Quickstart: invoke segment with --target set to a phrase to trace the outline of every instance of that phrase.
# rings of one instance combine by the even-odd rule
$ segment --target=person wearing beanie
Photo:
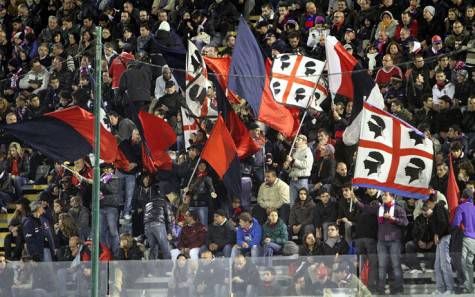
[[[473,262],[475,255],[475,206],[473,203],[473,191],[470,189],[465,189],[462,194],[461,204],[456,208],[454,217],[451,225],[456,228],[461,228],[463,225],[463,234],[462,259],[461,258],[463,272],[464,276],[463,293],[473,293],[473,281],[474,267]]]
[[[426,6],[423,11],[423,18],[420,24],[420,29],[417,36],[421,43],[424,48],[430,45],[432,36],[437,35],[445,35],[445,31],[444,22],[438,19],[437,20],[435,8],[432,6]]]
[[[234,228],[230,221],[227,219],[226,212],[222,209],[218,209],[213,216],[213,223],[208,226],[208,231],[206,239],[206,245],[201,248],[201,255],[206,251],[210,251],[214,256],[219,256],[230,257],[233,243],[234,244],[236,236]]]
[[[398,21],[394,19],[393,14],[389,11],[384,11],[381,16],[381,20],[377,27],[375,35],[378,36],[380,31],[384,31],[388,37],[388,38],[392,39],[394,36],[398,25]]]

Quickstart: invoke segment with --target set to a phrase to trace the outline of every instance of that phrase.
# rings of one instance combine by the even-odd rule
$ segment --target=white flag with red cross
[[[276,101],[282,104],[304,108],[312,108],[321,111],[320,104],[327,96],[327,92],[322,80],[317,84],[324,67],[325,63],[321,61],[301,55],[291,54],[280,54],[273,60],[270,84],[270,88]]]
[[[183,129],[185,145],[185,148],[187,149],[191,146],[190,140],[193,136],[193,133],[196,133],[199,127],[198,121],[195,118],[186,108],[181,107],[181,114],[183,126],[182,129]]]
[[[362,114],[361,130],[353,181],[353,185],[378,189],[406,197],[418,199],[425,199],[430,195],[429,184],[432,174],[433,160],[433,142],[423,134],[408,124],[388,113],[364,102]]]

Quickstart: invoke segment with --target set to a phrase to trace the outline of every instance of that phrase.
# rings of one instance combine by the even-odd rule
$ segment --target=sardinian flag
[[[377,84],[375,83],[373,78],[367,73],[353,56],[345,50],[342,44],[333,36],[328,35],[325,40],[325,47],[328,67],[329,87],[331,94],[336,94],[348,98],[353,104],[349,125],[345,130],[343,134],[343,142],[347,145],[353,145],[358,142],[363,104],[365,101],[383,110],[384,106],[384,99]]]
[[[270,83],[270,87],[276,102],[284,104],[304,108],[310,107],[317,110],[321,110],[316,102],[321,102],[327,97],[326,88],[321,84],[317,84],[324,67],[325,63],[302,55],[290,54],[280,54],[274,60],[272,66],[272,71]]]
[[[208,88],[211,84],[208,80],[208,76],[205,63],[198,49],[191,40],[188,43],[188,50],[186,60],[186,103],[188,108],[195,117],[217,117],[217,106],[208,97]]]
[[[428,188],[431,177],[433,164],[433,143],[420,132],[408,124],[388,113],[364,102],[362,117],[358,150],[353,184],[358,186],[374,188],[411,198],[424,199],[428,198],[430,192]]]
[[[181,108],[181,115],[182,119],[183,127],[182,127],[184,135],[185,147],[187,150],[189,146],[190,148],[190,139],[193,133],[196,133],[199,127],[199,125],[197,121],[191,113],[186,109],[182,107]]]

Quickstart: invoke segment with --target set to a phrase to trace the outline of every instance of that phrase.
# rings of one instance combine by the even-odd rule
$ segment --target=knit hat
[[[224,217],[228,216],[226,214],[226,211],[223,209],[219,209],[214,213],[220,216]]]
[[[391,12],[387,10],[385,11],[381,14],[381,20],[383,19],[384,15],[386,15],[390,16],[391,19],[395,19],[394,18]]]
[[[470,189],[464,189],[464,191],[462,193],[462,199],[472,199],[473,197],[473,191]]]
[[[442,38],[438,35],[434,35],[431,40],[434,45],[434,43],[436,44],[443,43]]]
[[[323,146],[322,149],[323,150],[324,150],[328,153],[333,154],[335,153],[335,149],[333,145],[329,144],[327,144]]]
[[[325,24],[325,18],[322,16],[316,16],[315,21],[314,20],[315,24]]]
[[[426,6],[424,9],[424,11],[428,11],[433,17],[435,14],[435,8],[432,6]]]
[[[173,80],[169,80],[165,82],[165,88],[170,88],[174,86],[175,84]]]

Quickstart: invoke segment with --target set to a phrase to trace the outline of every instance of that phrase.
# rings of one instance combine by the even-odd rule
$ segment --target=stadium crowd
[[[191,268],[183,263],[200,258],[235,257],[232,281],[236,296],[277,296],[280,292],[272,281],[273,268],[266,268],[262,282],[251,258],[263,257],[270,264],[274,255],[327,256],[357,254],[368,258],[368,290],[383,295],[389,273],[391,294],[403,293],[403,267],[413,272],[423,269],[434,269],[438,293],[472,293],[475,249],[475,208],[473,201],[475,186],[475,6],[471,0],[346,0],[329,1],[185,0],[151,1],[129,0],[48,0],[0,0],[0,123],[10,125],[41,117],[45,113],[76,106],[92,111],[93,105],[95,42],[100,37],[104,45],[102,64],[103,101],[112,133],[126,150],[130,166],[125,170],[106,163],[101,166],[100,234],[102,260],[173,259],[174,264],[169,296],[212,296],[202,284],[206,278],[206,267]],[[341,137],[351,114],[352,102],[338,95],[322,104],[323,112],[310,110],[297,137],[295,149],[290,153],[292,140],[254,120],[246,102],[233,106],[261,148],[257,153],[241,161],[242,197],[230,197],[213,169],[203,161],[187,186],[212,126],[212,119],[205,119],[188,143],[184,143],[181,107],[186,107],[183,89],[175,77],[182,69],[171,69],[158,62],[163,57],[161,48],[180,48],[192,39],[204,56],[214,58],[232,55],[240,13],[252,21],[253,34],[269,59],[281,53],[301,54],[325,61],[325,33],[335,36],[379,85],[389,112],[418,128],[434,143],[434,170],[430,186],[433,192],[426,201],[410,199],[369,188],[356,188],[351,185],[356,147],[346,147]],[[15,212],[9,223],[0,264],[0,296],[10,296],[14,276],[4,261],[86,261],[90,258],[92,166],[88,156],[74,161],[73,173],[7,133],[2,132],[0,156],[0,206],[6,214],[8,204],[16,204]],[[174,168],[151,174],[143,169],[140,154],[141,134],[123,104],[125,94],[139,107],[167,120],[177,134],[177,144],[169,151]],[[351,273],[344,262],[337,268],[319,267],[315,275],[329,286],[339,286]],[[454,173],[460,191],[459,204],[451,222],[446,198],[449,174],[449,155],[452,155]],[[314,295],[305,273],[297,273],[287,295]],[[34,183],[49,185],[34,203],[23,197],[23,186]],[[215,86],[208,89],[208,99],[216,99]],[[95,26],[102,26],[102,36],[95,36]],[[243,284],[253,284],[260,289],[251,290]],[[416,259],[418,253],[423,253],[422,262]]]

